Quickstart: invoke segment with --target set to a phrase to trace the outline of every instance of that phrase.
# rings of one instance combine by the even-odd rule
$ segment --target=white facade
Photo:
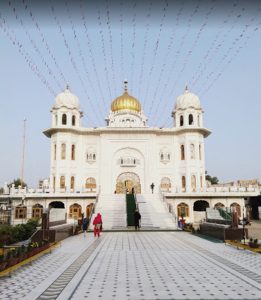
[[[101,128],[85,128],[81,126],[80,119],[82,114],[79,108],[78,98],[67,89],[57,96],[55,104],[52,110],[52,126],[44,132],[51,140],[51,159],[50,182],[51,188],[56,192],[74,191],[83,192],[88,190],[87,178],[92,178],[96,185],[94,189],[97,193],[99,187],[100,193],[111,194],[117,190],[117,183],[122,182],[126,188],[138,185],[136,192],[140,193],[149,193],[152,181],[155,186],[155,190],[161,189],[170,193],[178,191],[189,192],[197,192],[205,190],[205,167],[204,138],[210,134],[209,130],[203,127],[202,111],[198,98],[187,90],[178,98],[173,113],[173,128],[151,128],[147,126],[147,120],[142,111],[138,100],[128,94],[126,89],[124,94],[113,101],[107,122],[107,127]],[[71,118],[75,118],[74,123]]]
[[[82,114],[78,98],[70,92],[68,88],[57,96],[51,112],[51,127],[43,132],[50,140],[50,187],[43,190],[10,189],[10,195],[3,196],[12,204],[12,224],[20,223],[32,217],[40,217],[42,212],[46,209],[62,209],[67,222],[74,223],[83,216],[91,215],[92,208],[96,203],[96,209],[103,213],[107,229],[117,228],[126,226],[126,214],[125,193],[135,191],[144,226],[151,226],[175,230],[178,218],[185,216],[187,222],[199,222],[206,217],[206,208],[231,207],[237,210],[241,219],[246,197],[257,196],[260,192],[259,188],[238,187],[207,187],[205,179],[205,154],[204,139],[211,133],[203,124],[203,111],[198,97],[186,89],[182,95],[178,97],[172,112],[173,120],[173,128],[152,128],[147,125],[147,119],[142,110],[140,102],[135,98],[129,95],[125,85],[125,91],[121,96],[112,101],[111,109],[108,115],[106,127],[96,128],[85,128],[81,126]],[[151,184],[154,183],[154,195],[152,196]]]

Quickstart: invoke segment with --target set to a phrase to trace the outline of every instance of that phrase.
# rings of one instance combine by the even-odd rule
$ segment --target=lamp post
[[[48,208],[45,208],[43,213],[42,216],[42,225],[43,237],[42,235],[43,240],[45,240],[49,241],[49,212]]]
[[[243,235],[244,245],[245,243],[245,222],[244,209],[244,205],[243,207],[243,222],[242,220],[243,224]]]

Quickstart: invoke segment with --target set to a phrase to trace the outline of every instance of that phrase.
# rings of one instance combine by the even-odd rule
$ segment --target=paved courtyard
[[[45,255],[36,261],[19,269],[10,277],[0,278],[0,299],[73,299],[77,300],[82,299],[170,299],[261,299],[261,255],[244,250],[238,250],[220,243],[215,243],[184,232],[116,232],[114,233],[103,233],[101,237],[96,239],[89,232],[85,238],[83,234],[71,237],[63,241],[60,247]]]

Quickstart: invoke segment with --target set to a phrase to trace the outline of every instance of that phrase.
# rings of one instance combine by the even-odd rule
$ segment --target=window
[[[26,219],[27,209],[25,206],[20,205],[16,207],[15,212],[15,218],[18,219]]]
[[[75,115],[73,115],[72,118],[72,126],[75,126],[76,120]]]
[[[181,203],[177,206],[178,210],[178,217],[189,217],[189,209],[188,205],[184,203]]]
[[[182,176],[182,191],[186,191],[186,177],[184,176]]]
[[[182,115],[180,117],[180,126],[183,126],[184,124],[184,119]]]
[[[201,174],[200,179],[200,187],[203,188],[203,176]]]
[[[60,189],[64,189],[65,187],[65,176],[61,176],[60,179]]]
[[[189,118],[188,122],[189,120],[189,125],[193,125],[193,115],[191,114],[189,114]]]
[[[75,145],[72,145],[71,148],[71,160],[75,160]]]
[[[73,191],[75,183],[75,178],[76,177],[72,176],[70,182],[70,187]]]
[[[40,219],[42,217],[43,207],[43,206],[39,204],[35,204],[32,208],[32,218],[35,218]]]
[[[169,192],[171,187],[171,182],[169,178],[167,177],[165,177],[161,179],[161,182],[160,187],[162,191]]]
[[[194,159],[195,159],[195,148],[194,144],[191,144],[190,147],[190,155],[191,157],[189,158]]]
[[[76,204],[71,205],[69,209],[69,218],[78,219],[82,217],[82,209],[80,205],[75,203]]]
[[[200,161],[202,158],[201,149],[201,145],[199,145],[199,157]]]
[[[66,159],[66,144],[62,144],[61,147],[61,159],[64,160]]]
[[[200,126],[200,116],[199,115],[197,116],[198,126]]]
[[[63,114],[62,117],[62,125],[66,125],[67,123],[67,118],[66,114]]]
[[[95,150],[93,148],[89,148],[87,151],[86,158],[87,162],[90,163],[94,163],[96,160],[97,156]]]
[[[53,189],[55,192],[56,181],[56,177],[54,175],[53,177]]]
[[[54,160],[56,160],[56,154],[57,146],[58,145],[54,144]]]
[[[197,176],[193,175],[191,177],[191,188],[194,193],[196,190],[196,177]]]
[[[119,162],[121,166],[134,166],[138,164],[139,164],[139,160],[138,159],[134,157],[129,157],[129,156],[127,157],[123,157],[118,160],[118,162]]]
[[[90,189],[92,191],[94,189],[96,189],[96,182],[95,178],[90,177],[86,179],[85,186],[86,189]]]
[[[182,145],[180,146],[181,156],[181,160],[185,160],[185,152],[184,145]]]
[[[59,116],[55,115],[55,126],[59,125],[58,124],[58,117]]]
[[[162,149],[160,153],[160,161],[164,163],[168,163],[170,160],[170,154],[167,149]]]

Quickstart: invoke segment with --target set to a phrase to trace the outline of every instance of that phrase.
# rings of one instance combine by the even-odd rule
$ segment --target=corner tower
[[[64,91],[64,92],[58,94],[56,98],[55,99],[55,104],[51,110],[52,114],[52,126],[53,128],[58,127],[67,127],[65,128],[72,127],[80,127],[80,119],[83,115],[79,107],[79,101],[77,96],[76,96],[70,91],[68,85]]]
[[[180,178],[179,183],[179,190],[183,192],[197,192],[204,191],[206,186],[205,179],[205,155],[204,138],[208,136],[211,132],[207,129],[203,127],[203,111],[200,104],[199,97],[189,91],[186,86],[184,93],[178,97],[172,115],[174,119],[174,126],[177,133],[177,144],[176,148],[178,151],[178,177]]]

